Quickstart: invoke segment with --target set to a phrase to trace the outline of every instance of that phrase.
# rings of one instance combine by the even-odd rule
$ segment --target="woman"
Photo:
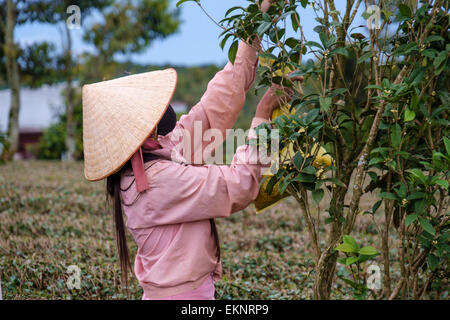
[[[194,161],[204,163],[203,152],[209,144],[205,142],[195,146],[194,137],[212,128],[219,130],[224,137],[226,129],[232,128],[244,104],[246,94],[255,78],[258,42],[250,46],[243,42],[239,46],[234,65],[230,63],[212,79],[199,103],[177,122],[175,113],[169,103],[176,85],[176,73],[171,69],[107,81],[83,87],[83,114],[85,157],[85,175],[90,180],[98,180],[107,177],[107,193],[114,200],[115,224],[121,266],[125,277],[130,267],[122,210],[126,216],[126,226],[133,236],[138,246],[134,269],[137,278],[144,291],[143,299],[214,299],[214,280],[221,279],[220,247],[214,217],[225,217],[248,206],[257,197],[263,164],[249,162],[254,147],[247,145],[239,146],[230,166],[220,165],[191,165]],[[251,129],[269,120],[273,109],[279,106],[279,98],[269,89],[258,105]],[[177,134],[182,129],[190,138],[193,146],[190,151],[179,150],[180,139]],[[270,2],[265,0],[262,6],[263,12],[269,8]],[[102,102],[102,96],[108,97],[107,102]]]

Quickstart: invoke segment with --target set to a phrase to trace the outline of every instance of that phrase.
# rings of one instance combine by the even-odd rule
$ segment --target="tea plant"
[[[296,93],[290,103],[295,112],[277,118],[264,129],[279,129],[279,149],[292,148],[280,161],[279,171],[269,180],[267,193],[276,185],[280,192],[294,197],[305,220],[313,252],[315,277],[314,294],[316,299],[328,299],[335,276],[339,245],[344,236],[353,233],[358,214],[381,215],[384,219],[377,226],[383,269],[383,289],[378,298],[439,298],[446,294],[449,252],[449,223],[448,200],[450,149],[448,112],[449,108],[449,2],[444,0],[398,1],[348,0],[343,11],[338,11],[333,0],[274,1],[268,12],[263,13],[258,9],[261,1],[251,0],[248,7],[232,7],[218,24],[223,28],[221,47],[231,40],[229,59],[234,62],[239,39],[249,42],[257,37],[262,38],[259,56],[273,60],[272,66],[258,67],[258,90],[276,84],[289,87]],[[321,42],[305,39],[301,16],[307,6],[311,6],[318,24],[314,29]],[[359,8],[365,8],[364,16],[367,20],[379,13],[380,23],[372,28],[354,26]],[[298,88],[287,78],[274,75],[274,71],[287,69],[297,70],[289,76],[305,76],[304,88]],[[333,166],[316,163],[317,145],[322,145],[333,158]],[[361,210],[362,196],[377,191],[379,199],[370,210]],[[400,256],[400,276],[393,279],[391,255],[393,248]],[[302,55],[310,53],[315,57],[302,64]],[[319,229],[327,224],[325,239],[321,239]],[[396,244],[389,240],[393,231],[400,238]],[[315,217],[312,208],[321,203],[322,208]],[[287,25],[291,26],[296,35],[289,37]],[[380,11],[373,10],[375,4]]]

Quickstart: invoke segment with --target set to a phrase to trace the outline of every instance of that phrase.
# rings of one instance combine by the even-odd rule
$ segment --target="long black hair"
[[[126,287],[128,287],[128,274],[131,269],[131,265],[130,261],[129,252],[126,240],[125,223],[124,223],[121,200],[120,191],[120,180],[123,169],[107,177],[106,188],[106,197],[107,205],[110,206],[112,200],[113,204],[113,215],[115,230],[115,235],[121,270],[122,271],[121,276],[122,282],[125,282]]]
[[[119,260],[122,273],[121,276],[122,282],[125,282],[126,287],[128,287],[128,273],[132,270],[131,266],[129,252],[127,244],[125,226],[123,215],[120,191],[120,180],[123,172],[131,167],[131,161],[128,161],[119,171],[107,177],[106,184],[106,200],[109,207],[113,201],[113,214],[116,242],[119,255]],[[157,130],[157,135],[165,135],[172,131],[176,123],[176,114],[170,104],[158,125]],[[217,248],[216,253],[217,261],[220,261],[221,256],[220,243],[217,228],[214,219],[210,218],[211,234],[214,238],[215,243]],[[150,161],[157,159],[157,156],[148,153],[144,153],[143,156],[144,163]]]

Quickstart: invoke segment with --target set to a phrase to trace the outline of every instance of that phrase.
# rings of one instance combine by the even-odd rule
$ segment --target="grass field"
[[[84,180],[82,163],[71,164],[59,162],[19,161],[0,166],[0,275],[4,299],[127,299],[127,293],[120,283],[120,271],[117,262],[112,220],[105,208],[104,181],[92,183]],[[218,219],[217,223],[222,245],[223,269],[223,279],[216,283],[216,299],[312,299],[313,266],[308,239],[300,213],[292,199],[286,199],[283,203],[259,215],[255,215],[252,206],[226,219]],[[373,223],[361,216],[355,234],[358,241],[378,247],[379,243],[374,242],[376,229]],[[81,270],[81,290],[69,290],[65,283],[70,276],[67,272],[68,265],[77,265]],[[350,298],[348,286],[338,279],[333,289],[333,299]],[[133,275],[128,294],[128,299],[141,299],[142,291]],[[136,251],[136,246],[130,236],[129,243],[133,258]],[[346,273],[345,268],[338,264],[338,274]],[[363,206],[370,207],[371,199],[366,199]]]

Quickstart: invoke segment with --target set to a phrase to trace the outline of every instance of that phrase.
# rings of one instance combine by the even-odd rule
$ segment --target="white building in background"
[[[27,150],[28,145],[36,143],[41,136],[44,130],[54,123],[58,122],[58,115],[64,112],[64,101],[61,93],[65,86],[64,82],[54,85],[45,85],[37,89],[21,88],[21,106],[19,114],[19,149],[16,158],[22,159],[32,157]],[[8,124],[9,111],[10,107],[10,89],[0,90],[0,132],[6,132]],[[172,101],[171,104],[176,113],[186,113],[188,108],[185,102],[178,101]]]
[[[57,122],[58,116],[64,109],[64,102],[61,93],[64,88],[64,83],[53,85],[45,85],[37,89],[21,88],[21,107],[19,113],[19,149],[16,158],[27,158],[31,156],[27,151],[27,145],[33,144],[37,142],[45,129],[53,123]],[[6,132],[8,125],[8,121],[11,97],[9,89],[0,90],[0,132]]]
[[[40,130],[45,129],[51,124],[57,121],[57,115],[64,110],[64,102],[61,93],[64,88],[64,83],[53,85],[51,86],[45,85],[37,89],[21,88],[21,108],[19,114],[19,129]],[[0,90],[0,131],[5,132],[7,129],[10,104],[10,92],[9,88],[4,90]]]

